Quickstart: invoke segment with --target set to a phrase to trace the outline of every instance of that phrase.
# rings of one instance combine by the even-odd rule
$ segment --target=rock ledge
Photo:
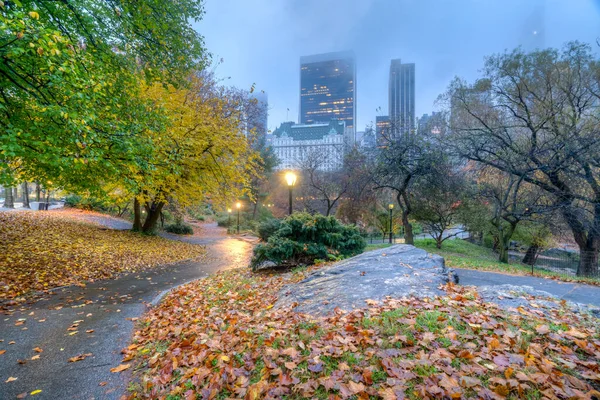
[[[427,252],[410,245],[396,245],[387,248],[364,253],[337,263],[313,273],[301,282],[286,286],[281,290],[275,307],[282,308],[296,304],[295,311],[317,315],[325,315],[337,308],[348,311],[366,306],[365,299],[381,300],[387,296],[399,298],[412,296],[421,297],[431,297],[445,294],[437,287],[451,280],[457,281],[456,275],[453,270],[446,268],[442,257]]]

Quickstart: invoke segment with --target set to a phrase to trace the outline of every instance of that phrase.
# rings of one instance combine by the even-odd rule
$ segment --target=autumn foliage
[[[61,213],[19,212],[0,212],[0,242],[2,246],[0,253],[0,299],[11,299],[35,291],[41,291],[64,285],[79,284],[92,280],[114,278],[118,273],[139,271],[146,268],[200,256],[204,254],[204,247],[155,237],[145,236],[127,231],[110,230],[93,224],[77,221]]]
[[[309,316],[273,306],[282,285],[305,278],[306,272],[288,273],[284,275],[252,273],[246,270],[232,270],[177,288],[141,321],[132,343],[125,351],[124,367],[138,366],[138,375],[130,386],[130,398],[192,399],[199,398],[293,399],[314,398],[324,399],[481,398],[489,399],[518,398],[590,398],[600,395],[600,324],[591,317],[571,312],[563,303],[553,303],[553,307],[538,299],[528,298],[531,307],[505,310],[480,300],[477,293],[466,288],[447,287],[447,296],[431,299],[389,299],[383,302],[367,301],[365,308],[346,313],[340,311],[326,318]]]

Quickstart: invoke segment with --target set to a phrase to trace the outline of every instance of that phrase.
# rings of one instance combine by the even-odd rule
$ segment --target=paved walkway
[[[600,307],[600,287],[596,286],[577,283],[571,283],[548,279],[530,276],[517,276],[483,271],[462,269],[455,269],[459,277],[461,285],[488,286],[511,284],[509,285],[530,286],[537,290],[545,291],[558,298],[587,305],[590,304]]]
[[[20,394],[42,389],[35,399],[117,399],[125,392],[129,373],[111,373],[110,368],[118,366],[122,361],[121,349],[128,345],[134,328],[134,321],[144,313],[148,304],[164,291],[182,283],[204,277],[217,271],[248,265],[253,245],[250,241],[227,237],[223,229],[213,224],[203,224],[201,234],[185,237],[165,234],[167,237],[207,246],[208,259],[198,262],[188,262],[153,269],[144,273],[132,274],[116,280],[95,282],[84,287],[68,287],[51,296],[0,320],[0,350],[7,350],[0,357],[0,399],[14,399]],[[77,362],[68,362],[69,358],[92,352],[89,357]],[[10,376],[18,379],[7,383]]]

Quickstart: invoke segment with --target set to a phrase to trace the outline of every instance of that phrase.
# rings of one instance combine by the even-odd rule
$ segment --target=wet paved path
[[[534,289],[547,292],[557,298],[587,305],[590,304],[600,307],[600,287],[598,286],[576,283],[566,282],[530,276],[520,276],[474,270],[462,269],[455,268],[460,280],[460,285],[486,286],[503,285],[508,284],[513,285],[526,286],[530,286]]]
[[[84,287],[70,287],[58,290],[48,298],[37,302],[0,318],[0,350],[6,350],[5,354],[0,354],[0,399],[15,399],[20,394],[40,390],[39,394],[26,398],[47,399],[117,399],[125,392],[129,373],[111,373],[109,369],[120,365],[122,358],[121,349],[127,346],[134,328],[134,321],[143,314],[148,304],[167,290],[182,283],[204,277],[214,272],[248,265],[253,245],[251,241],[226,236],[225,230],[213,224],[203,224],[200,234],[189,236],[163,235],[167,237],[207,246],[208,256],[197,262],[183,262],[175,265],[156,268],[142,273],[127,275],[118,279],[95,282]],[[127,229],[127,223],[122,220],[95,218],[96,222],[119,229]],[[88,353],[93,354],[79,362],[68,362],[69,358]],[[10,377],[18,379],[11,382],[6,382]]]

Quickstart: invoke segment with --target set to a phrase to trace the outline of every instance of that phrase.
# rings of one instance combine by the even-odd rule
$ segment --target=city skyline
[[[280,122],[297,118],[299,111],[298,61],[300,56],[350,49],[354,51],[357,71],[357,111],[356,130],[361,131],[379,115],[387,115],[388,93],[388,73],[390,60],[397,58],[417,65],[415,116],[435,111],[434,102],[456,75],[471,80],[478,76],[484,65],[484,57],[520,46],[528,50],[538,47],[561,47],[572,39],[592,44],[595,52],[599,51],[595,42],[600,33],[600,0],[579,0],[571,2],[535,0],[524,2],[515,0],[495,1],[465,0],[459,4],[442,1],[385,1],[351,0],[342,8],[335,2],[314,0],[277,2],[265,0],[249,3],[232,0],[207,0],[206,6],[207,15],[222,15],[223,19],[206,19],[194,26],[205,38],[205,42],[215,61],[224,59],[214,72],[227,83],[242,88],[256,87],[269,93],[269,130],[275,129]],[[393,23],[402,16],[403,24]]]

